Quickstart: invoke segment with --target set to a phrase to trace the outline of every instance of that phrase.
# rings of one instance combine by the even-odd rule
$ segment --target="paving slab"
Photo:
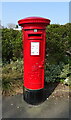
[[[39,105],[34,106],[34,105],[27,104],[23,99],[23,95],[21,94],[18,95],[5,97],[2,98],[2,118],[67,118],[71,117],[68,115],[70,115],[69,110],[69,98],[60,97],[56,98],[58,97],[53,98],[55,97],[51,97],[47,98],[47,100],[41,104]]]

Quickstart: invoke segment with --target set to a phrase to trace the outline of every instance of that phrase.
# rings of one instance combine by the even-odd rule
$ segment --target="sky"
[[[28,17],[34,16],[43,17],[51,20],[51,24],[65,24],[69,22],[69,2],[2,2],[2,4],[0,4],[1,8],[2,6],[2,11],[0,11],[1,12],[0,21],[1,19],[1,24],[6,27],[8,24],[9,23],[10,23],[19,24],[17,23],[18,21],[18,20]]]

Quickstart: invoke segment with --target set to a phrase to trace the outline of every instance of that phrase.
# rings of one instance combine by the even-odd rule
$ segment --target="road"
[[[36,106],[27,104],[23,99],[23,98],[22,94],[19,94],[19,95],[4,97],[3,96],[2,105],[2,118],[69,118],[69,98],[60,97],[56,98],[58,97],[53,98],[55,97],[49,97],[46,101],[41,104]]]

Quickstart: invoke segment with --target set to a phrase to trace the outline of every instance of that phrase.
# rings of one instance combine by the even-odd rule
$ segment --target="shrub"
[[[2,30],[2,57],[3,63],[10,63],[11,60],[15,60],[15,61],[20,58],[22,57],[22,38],[21,31],[16,31],[12,29],[9,29],[5,28],[3,29]]]
[[[21,85],[22,87],[23,77],[23,61],[22,60],[18,60],[14,62],[12,60],[10,64],[8,64],[4,65],[2,69],[2,83],[3,93],[6,93],[13,90],[13,88],[14,84],[20,86]]]
[[[65,80],[67,80],[68,79],[68,84],[71,85],[71,83],[69,82],[69,77],[71,75],[71,71],[69,71],[69,64],[66,64],[66,65],[62,62],[58,66],[57,64],[52,64],[51,66],[50,64],[46,65],[46,68],[45,68],[45,80],[46,82],[64,82],[65,83]],[[69,83],[70,83],[70,84]]]

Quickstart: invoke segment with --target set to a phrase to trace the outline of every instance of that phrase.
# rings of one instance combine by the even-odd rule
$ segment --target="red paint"
[[[48,19],[43,18],[39,17],[28,17],[30,18],[26,18],[18,21],[19,25],[22,26],[23,38],[23,45],[24,51],[23,49],[24,59],[24,86],[28,89],[37,90],[35,89],[40,89],[44,88],[44,65],[45,61],[44,63],[45,57],[45,50],[46,38],[46,34],[45,30],[46,26],[50,23],[50,20]],[[31,42],[39,42],[39,55],[31,55]],[[34,32],[34,29],[37,29],[37,32]]]

